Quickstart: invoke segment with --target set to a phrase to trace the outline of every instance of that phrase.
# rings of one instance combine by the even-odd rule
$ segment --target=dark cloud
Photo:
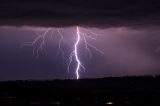
[[[148,25],[159,25],[160,23],[160,1],[158,0],[37,0],[1,0],[0,3],[0,21],[1,25],[23,25],[44,26],[72,26],[76,25],[87,26],[105,27],[114,26],[143,26],[147,24]]]

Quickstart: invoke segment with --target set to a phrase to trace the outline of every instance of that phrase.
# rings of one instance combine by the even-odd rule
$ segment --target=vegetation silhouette
[[[0,106],[15,106],[13,105],[20,106],[28,106],[32,105],[37,106],[41,105],[46,106],[44,105],[61,106],[104,106],[108,105],[121,106],[135,106],[140,105],[149,106],[160,105],[160,76],[127,76],[125,77],[114,77],[102,78],[94,79],[66,80],[51,80],[53,81],[45,80],[47,81],[26,80],[8,81],[0,82]]]

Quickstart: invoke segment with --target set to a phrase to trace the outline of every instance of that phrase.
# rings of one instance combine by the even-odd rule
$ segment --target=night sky
[[[70,72],[67,72],[67,68],[66,61],[73,47],[76,40],[76,26],[79,26],[81,30],[89,29],[95,33],[100,34],[95,41],[90,41],[90,43],[105,53],[103,55],[97,52],[93,48],[89,48],[92,52],[92,58],[89,58],[89,54],[85,51],[83,42],[80,43],[79,50],[79,55],[83,64],[86,68],[85,72],[80,72],[80,78],[98,78],[112,76],[114,77],[119,76],[142,75],[156,75],[160,74],[160,4],[159,0],[83,0],[32,0],[1,0],[0,3],[0,80],[27,80],[34,79],[39,80],[62,79],[75,79],[74,65],[72,65]],[[38,58],[33,54],[33,47],[29,46],[22,46],[24,42],[31,42],[37,37],[36,32],[43,34],[48,28],[61,28],[64,39],[62,43],[62,48],[65,54],[64,59],[63,59],[61,54],[57,54],[59,36],[56,32],[54,39],[46,38],[45,50],[47,51],[47,55],[43,54],[44,50],[41,52]]]

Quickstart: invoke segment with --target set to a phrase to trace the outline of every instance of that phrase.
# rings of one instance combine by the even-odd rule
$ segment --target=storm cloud
[[[90,27],[109,27],[116,26],[118,27],[123,26],[142,27],[147,25],[156,26],[160,24],[160,1],[158,0],[37,0],[1,0],[0,3],[0,24],[1,26],[5,25],[11,26],[9,25],[16,26],[22,26],[26,25],[33,26],[52,26],[57,27],[74,26],[76,25]]]

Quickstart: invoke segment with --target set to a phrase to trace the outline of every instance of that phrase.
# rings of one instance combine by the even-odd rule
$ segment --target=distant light
[[[125,101],[125,104],[131,104],[131,102],[129,101]]]
[[[60,101],[55,101],[57,102],[52,102],[49,104],[53,104],[58,106],[62,104]]]
[[[113,105],[113,102],[107,102],[106,105]]]

